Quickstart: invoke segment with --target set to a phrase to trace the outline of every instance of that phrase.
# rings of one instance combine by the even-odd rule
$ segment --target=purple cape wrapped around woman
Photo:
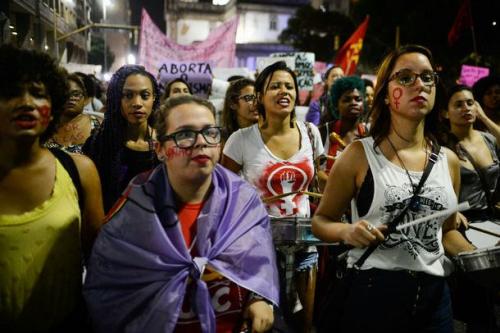
[[[216,332],[215,316],[206,284],[201,278],[205,264],[237,284],[262,296],[277,305],[279,296],[278,276],[268,216],[264,206],[255,190],[236,175],[220,166],[216,166],[212,174],[212,188],[197,220],[196,246],[199,257],[193,258],[187,249],[178,220],[173,190],[169,184],[165,165],[160,165],[150,173],[137,176],[124,193],[126,201],[102,229],[92,251],[84,289],[84,294],[94,326],[98,332],[172,332],[175,328],[186,292],[188,278],[195,280],[193,307],[199,318],[203,332]]]

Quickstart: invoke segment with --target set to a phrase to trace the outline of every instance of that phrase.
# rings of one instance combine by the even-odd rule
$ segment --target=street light
[[[107,31],[105,28],[103,37],[104,41],[104,51],[103,49],[104,57],[104,70],[107,71]],[[110,0],[102,0],[102,10],[103,16],[102,23],[105,23],[106,19],[106,7],[112,7],[112,4]]]

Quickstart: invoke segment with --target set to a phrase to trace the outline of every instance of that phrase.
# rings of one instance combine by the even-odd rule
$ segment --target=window
[[[270,14],[270,16],[269,29],[274,31],[277,30],[277,19],[278,19],[276,14]]]

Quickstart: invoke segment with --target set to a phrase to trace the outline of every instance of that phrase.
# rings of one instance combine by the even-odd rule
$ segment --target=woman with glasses
[[[68,75],[69,91],[69,98],[65,105],[61,115],[60,122],[55,133],[44,145],[48,148],[58,148],[73,153],[82,153],[82,147],[85,142],[100,125],[99,121],[95,116],[84,114],[83,111],[87,95],[85,85],[79,76],[75,74]]]
[[[105,212],[109,210],[133,177],[141,172],[151,169],[158,164],[154,150],[154,143],[155,135],[152,127],[155,111],[159,105],[159,90],[154,76],[146,71],[144,67],[136,65],[128,65],[120,68],[113,76],[108,85],[105,117],[101,127],[88,139],[83,148],[83,152],[94,161],[101,177]]]
[[[256,79],[255,88],[258,103],[259,123],[239,130],[229,137],[223,152],[222,164],[236,173],[241,172],[245,179],[258,188],[261,195],[267,201],[266,205],[270,215],[277,218],[292,217],[310,217],[310,206],[309,197],[300,191],[307,191],[315,173],[315,159],[323,153],[319,132],[315,126],[296,120],[295,111],[298,95],[298,87],[295,73],[287,67],[285,62],[277,62],[263,70]],[[317,263],[317,252],[314,246],[302,246],[290,248],[278,246],[278,252],[284,259],[291,250],[295,256],[295,272],[289,272],[295,276],[295,282],[285,281],[285,273],[282,274],[282,292],[288,296],[282,298],[285,308],[285,313],[297,312],[296,303],[305,310],[300,313],[301,331],[307,332],[311,329],[312,321]],[[270,197],[284,194],[290,194],[275,200]],[[296,302],[298,293],[300,301]]]
[[[332,300],[340,306],[337,312],[327,310],[321,325],[327,329],[330,324],[340,326],[340,332],[368,332],[375,329],[391,332],[453,332],[453,324],[449,292],[445,277],[444,254],[456,255],[460,252],[474,249],[455,228],[456,213],[449,216],[430,218],[422,224],[408,226],[398,231],[395,227],[442,210],[456,208],[460,180],[458,157],[445,147],[438,150],[436,139],[439,112],[442,98],[430,51],[422,46],[408,45],[393,51],[386,57],[379,69],[372,113],[373,123],[370,129],[370,136],[351,143],[337,159],[332,169],[320,204],[313,219],[313,233],[326,242],[342,242],[352,247],[347,256],[348,273],[343,288],[344,299]],[[341,217],[351,207],[351,223],[341,223]],[[424,169],[430,170],[428,176]]]
[[[241,78],[231,83],[226,93],[222,115],[222,126],[226,132],[226,136],[229,137],[232,133],[241,128],[245,128],[255,124],[258,120],[259,115],[256,106],[256,99],[254,81],[246,78]]]
[[[91,259],[85,293],[93,322],[98,332],[218,332],[222,333],[241,332],[267,332],[273,325],[273,307],[278,301],[278,277],[267,213],[255,189],[233,173],[218,165],[222,138],[220,128],[215,125],[215,109],[211,103],[193,96],[182,96],[169,99],[160,109],[156,126],[158,137],[157,153],[162,163],[153,170],[139,175],[132,181],[116,209],[112,212],[95,245]]]

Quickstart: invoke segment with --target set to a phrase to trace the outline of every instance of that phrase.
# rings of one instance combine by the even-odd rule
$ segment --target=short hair
[[[167,99],[166,102],[161,105],[156,118],[154,127],[156,131],[157,135],[157,139],[160,143],[164,143],[166,140],[165,138],[168,126],[168,122],[167,119],[170,113],[175,107],[186,104],[196,104],[207,108],[212,114],[215,117],[216,110],[212,103],[206,100],[194,95],[179,95]]]
[[[338,110],[338,103],[341,97],[345,92],[350,91],[357,89],[364,98],[365,92],[365,87],[364,83],[362,79],[356,76],[349,76],[347,77],[343,77],[336,80],[330,89],[330,92],[328,100],[328,109],[331,113],[333,119],[339,119],[340,117]]]
[[[483,98],[487,90],[491,87],[495,85],[500,85],[500,76],[496,75],[490,75],[480,79],[474,84],[472,89],[475,97],[476,99],[480,104],[480,105],[484,107]]]
[[[229,87],[226,92],[222,114],[222,125],[226,131],[226,135],[229,136],[234,132],[240,128],[237,121],[237,114],[235,110],[232,105],[238,103],[238,99],[240,95],[241,90],[248,86],[255,87],[255,81],[247,78],[242,78],[235,81],[231,82]]]
[[[68,97],[68,88],[67,75],[66,71],[59,67],[54,59],[47,54],[32,50],[22,49],[17,48],[11,45],[2,45],[0,48],[0,72],[3,78],[0,82],[0,99],[10,99],[19,95],[20,91],[22,85],[31,82],[39,82],[44,84],[50,97],[51,105],[52,119],[44,133],[40,134],[40,143],[43,143],[54,134],[64,106]]]
[[[375,88],[373,104],[371,114],[373,118],[373,122],[370,128],[370,134],[374,139],[374,146],[378,146],[384,138],[388,135],[391,124],[391,115],[390,110],[384,101],[388,95],[388,84],[391,73],[398,59],[402,56],[409,53],[418,53],[427,57],[434,71],[435,67],[431,51],[427,48],[421,45],[409,44],[401,47],[390,52],[383,61],[377,73],[377,84]],[[433,109],[425,118],[424,135],[435,143],[439,130],[439,112],[444,105],[444,88],[439,80],[436,84],[436,98]]]
[[[170,97],[170,93],[171,87],[174,83],[180,82],[186,85],[188,89],[190,94],[193,95],[193,92],[191,87],[189,83],[185,80],[181,78],[177,78],[168,82],[167,86],[166,84],[165,90],[161,98],[162,103],[165,100]]]
[[[278,71],[285,71],[289,73],[292,77],[295,87],[296,95],[295,104],[297,104],[299,97],[299,93],[297,80],[296,73],[287,66],[286,62],[282,61],[278,61],[263,69],[261,73],[257,77],[255,83],[255,89],[257,94],[263,96],[267,90],[268,86],[270,82],[265,85],[267,78],[271,78],[274,73]],[[257,106],[257,110],[264,120],[266,119],[266,115],[263,103],[258,102]],[[291,114],[290,123],[290,127],[294,127],[294,123],[296,116],[294,108]]]
[[[80,76],[75,73],[71,73],[73,74],[69,74],[67,78],[68,81],[72,81],[78,85],[82,91],[84,95],[84,97],[88,97],[89,96],[85,85],[83,81]]]
[[[328,77],[330,73],[333,69],[338,68],[342,69],[342,67],[338,65],[335,64],[331,66],[323,73],[322,78],[323,81],[327,81],[328,79]]]
[[[373,81],[365,78],[363,80],[365,88],[369,86],[369,87],[374,88],[374,86]]]

